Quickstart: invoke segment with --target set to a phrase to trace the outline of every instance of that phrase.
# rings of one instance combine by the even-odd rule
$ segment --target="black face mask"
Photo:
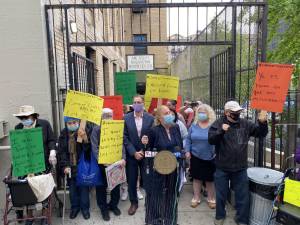
[[[238,121],[238,120],[240,117],[240,113],[230,113],[229,117],[234,121]]]

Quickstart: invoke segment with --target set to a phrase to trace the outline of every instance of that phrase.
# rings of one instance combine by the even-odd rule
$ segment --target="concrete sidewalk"
[[[108,222],[104,222],[101,216],[99,208],[95,205],[95,197],[91,197],[91,218],[85,221],[80,213],[75,220],[69,220],[69,210],[66,211],[65,225],[95,225],[93,224],[101,225],[144,225],[144,218],[145,214],[143,204],[144,206],[144,201],[140,202],[138,211],[134,216],[130,216],[126,213],[130,205],[129,201],[120,201],[119,207],[123,213],[120,217],[116,217],[110,212],[111,220]],[[192,197],[192,187],[190,183],[189,183],[184,186],[184,189],[180,198],[178,210],[178,224],[183,225],[213,225],[215,210],[209,209],[204,199],[199,206],[195,209],[190,207],[190,201]],[[228,210],[228,216],[224,224],[225,225],[236,225],[233,219],[234,215],[234,211],[229,205]],[[62,224],[61,218],[56,217],[55,212],[54,212],[52,225]],[[95,196],[93,192],[91,196]]]

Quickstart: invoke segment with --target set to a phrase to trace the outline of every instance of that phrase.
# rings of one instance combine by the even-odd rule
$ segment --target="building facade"
[[[125,30],[124,31],[125,37],[125,41],[128,42],[134,41],[135,42],[148,42],[146,41],[158,42],[167,41],[167,9],[149,8],[134,8],[132,9],[124,9]],[[145,78],[147,73],[162,74],[168,74],[168,46],[148,46],[143,45],[139,46],[126,46],[125,51],[127,55],[143,55],[154,54],[154,71],[136,71],[137,77],[137,90],[140,94],[144,94],[145,88]],[[157,3],[159,2],[162,3],[166,1],[150,0],[149,1],[143,0],[125,0],[124,3]]]

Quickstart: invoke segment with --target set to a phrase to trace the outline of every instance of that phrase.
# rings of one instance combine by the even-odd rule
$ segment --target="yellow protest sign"
[[[100,139],[99,152],[99,156],[98,160],[99,164],[111,164],[116,162],[122,159],[123,140],[124,124],[124,120],[103,120],[101,124],[101,132]]]
[[[89,121],[94,123],[100,125],[101,121],[102,112],[103,104],[103,99],[97,96],[91,94],[70,90],[69,90],[67,94],[64,111],[64,116],[67,116],[76,118]]]
[[[284,202],[286,202],[294,205],[298,207],[300,207],[300,182],[298,181],[287,179],[285,181],[284,198]]]
[[[157,98],[161,98],[172,99],[176,100],[178,96],[179,81],[178,77],[163,75],[159,75],[147,74],[146,83],[146,92],[145,97],[146,95],[148,99]]]

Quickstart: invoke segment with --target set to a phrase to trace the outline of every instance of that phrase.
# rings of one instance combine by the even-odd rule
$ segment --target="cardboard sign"
[[[10,138],[12,157],[13,172],[13,176],[22,176],[27,175],[31,173],[36,173],[41,172],[45,170],[45,163],[43,141],[42,128],[35,128],[31,129],[26,129],[10,131]]]
[[[251,102],[251,108],[265,110],[271,112],[275,112],[282,113],[284,104],[285,101],[294,67],[293,65],[274,64],[268,63],[259,63],[257,71],[256,78],[254,86],[252,93]]]
[[[116,120],[122,120],[123,118],[123,100],[122,96],[101,96],[102,99],[104,99],[104,103],[103,108],[109,108],[113,110],[113,119]]]
[[[103,120],[101,124],[101,132],[100,139],[99,152],[99,156],[98,160],[99,164],[111,164],[116,162],[122,159],[123,142],[124,122],[123,120]]]
[[[136,94],[136,74],[133,72],[117,72],[115,76],[115,95],[122,95],[123,97],[123,103],[126,104],[132,104],[132,100],[133,98]]]
[[[154,98],[156,98],[177,99],[178,95],[179,79],[178,77],[162,75],[156,75],[148,74],[146,80],[146,94],[145,94],[149,99],[149,97]]]
[[[64,116],[67,116],[76,118],[89,121],[94,123],[100,126],[102,113],[103,103],[103,99],[91,94],[76,91],[70,90],[69,90],[67,94],[64,111]]]
[[[300,182],[298,181],[287,179],[286,178],[285,183],[284,198],[284,202],[286,202],[294,205],[298,207],[300,207]]]

